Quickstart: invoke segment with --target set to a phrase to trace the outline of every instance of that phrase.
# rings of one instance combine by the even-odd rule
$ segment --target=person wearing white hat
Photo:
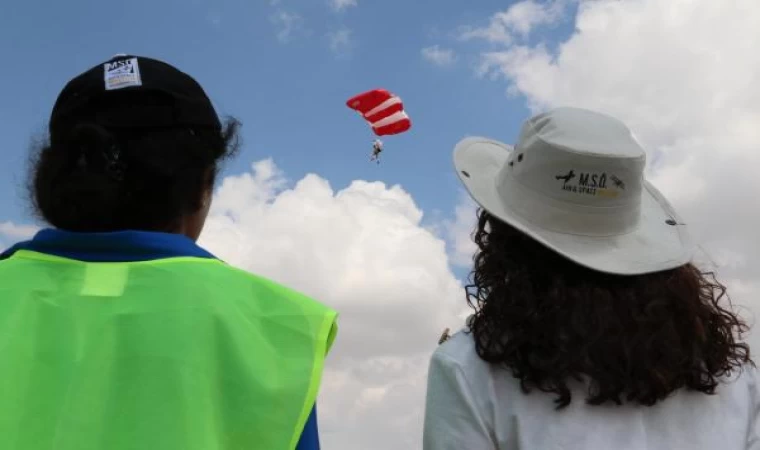
[[[748,327],[723,301],[725,289],[712,274],[700,271],[692,262],[694,247],[684,223],[669,203],[644,177],[646,153],[625,124],[607,115],[584,109],[565,107],[539,114],[527,120],[514,147],[489,139],[473,137],[460,141],[454,151],[454,164],[460,180],[480,207],[474,239],[478,247],[466,299],[475,312],[462,330],[440,344],[432,356],[429,369],[423,443],[424,450],[673,449],[760,450],[760,390],[758,373],[742,335]]]

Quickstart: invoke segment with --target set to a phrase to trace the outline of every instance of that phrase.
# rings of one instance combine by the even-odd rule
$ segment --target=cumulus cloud
[[[281,9],[278,10],[270,16],[270,20],[276,29],[276,35],[278,40],[283,43],[286,43],[291,41],[296,33],[303,28],[305,22],[302,16],[296,13],[287,11]]]
[[[448,66],[453,64],[456,60],[455,52],[451,49],[441,48],[438,44],[433,46],[426,47],[421,50],[422,57],[433,64],[440,66]]]
[[[358,180],[337,191],[326,180],[312,173],[292,184],[270,159],[254,163],[250,172],[226,178],[216,193],[208,223],[200,242],[229,263],[294,287],[337,309],[341,313],[339,336],[329,360],[320,397],[320,426],[324,448],[353,449],[417,448],[420,442],[427,362],[442,329],[460,325],[464,299],[461,285],[449,267],[445,240],[422,226],[423,213],[403,187]]]
[[[506,11],[496,13],[491,17],[488,25],[480,27],[465,26],[460,29],[460,36],[461,40],[484,39],[494,43],[511,44],[516,37],[527,38],[533,29],[539,26],[552,24],[558,22],[561,18],[571,0],[553,0],[542,2],[534,0],[525,0],[513,4]]]
[[[329,0],[329,5],[334,11],[339,12],[351,7],[357,7],[357,0]]]
[[[33,236],[39,229],[39,227],[31,225],[21,225],[10,222],[2,222],[0,225],[0,235],[8,239],[18,240],[27,239]]]
[[[347,28],[342,28],[335,31],[332,31],[327,34],[330,50],[337,55],[344,55],[352,49],[354,45],[352,37],[352,31]]]
[[[31,238],[39,229],[39,227],[31,225],[20,225],[13,222],[9,222],[0,222],[0,251],[4,250],[14,243]]]
[[[598,0],[580,3],[575,18],[575,31],[552,52],[541,42],[534,45],[516,44],[508,39],[493,39],[499,34],[477,33],[471,36],[506,43],[502,49],[483,53],[479,73],[506,80],[509,94],[524,96],[533,112],[563,105],[586,107],[611,113],[628,123],[648,150],[648,176],[671,200],[681,212],[729,285],[734,302],[748,307],[756,312],[760,310],[760,210],[758,206],[760,153],[757,149],[760,138],[760,57],[753,44],[760,39],[760,3],[753,0],[718,2],[707,0],[628,0]],[[503,15],[496,14],[490,23],[508,23]],[[753,343],[760,347],[760,332],[754,332]],[[505,25],[506,35],[513,29]]]
[[[449,244],[449,254],[451,263],[457,266],[468,268],[472,265],[472,260],[477,248],[471,236],[474,229],[477,224],[477,220],[476,213],[477,205],[465,191],[460,194],[460,200],[455,210],[453,219],[447,219],[443,220],[444,234]]]

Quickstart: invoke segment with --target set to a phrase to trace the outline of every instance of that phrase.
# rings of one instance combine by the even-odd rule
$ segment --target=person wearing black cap
[[[0,348],[3,354],[0,367],[0,447],[29,450],[159,449],[164,450],[319,449],[315,404],[325,357],[336,335],[337,312],[312,299],[269,280],[230,267],[196,244],[208,215],[212,190],[221,162],[235,154],[239,123],[233,119],[221,122],[204,90],[193,78],[164,62],[140,56],[118,55],[72,79],[61,92],[51,114],[48,139],[35,152],[29,182],[31,201],[40,218],[50,225],[31,240],[17,244],[0,255]]]

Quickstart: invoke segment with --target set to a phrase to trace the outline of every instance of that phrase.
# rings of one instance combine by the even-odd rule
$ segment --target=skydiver
[[[378,165],[380,162],[379,156],[380,154],[383,150],[383,143],[379,140],[377,139],[373,141],[373,149],[370,161],[376,161]]]

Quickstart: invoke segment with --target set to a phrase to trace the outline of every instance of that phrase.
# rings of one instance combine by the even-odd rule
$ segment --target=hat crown
[[[166,62],[146,57],[120,53],[72,78],[59,94],[52,111],[49,123],[51,134],[58,129],[64,129],[72,123],[91,122],[110,128],[200,127],[220,129],[221,124],[214,108],[204,90],[195,79]]]
[[[563,108],[539,115],[524,124],[518,142],[503,171],[503,176],[511,176],[526,187],[558,201],[598,207],[621,205],[640,201],[646,154],[625,125],[613,118],[592,112],[573,108]]]
[[[566,217],[576,211],[584,220],[557,220],[557,215],[535,217],[534,221],[556,231],[576,234],[607,235],[629,232],[637,225],[642,192],[646,154],[629,129],[621,122],[606,115],[578,108],[559,108],[529,119],[523,125],[518,142],[497,178],[497,189],[510,206],[519,210],[528,218],[538,213],[529,204],[542,203]]]

